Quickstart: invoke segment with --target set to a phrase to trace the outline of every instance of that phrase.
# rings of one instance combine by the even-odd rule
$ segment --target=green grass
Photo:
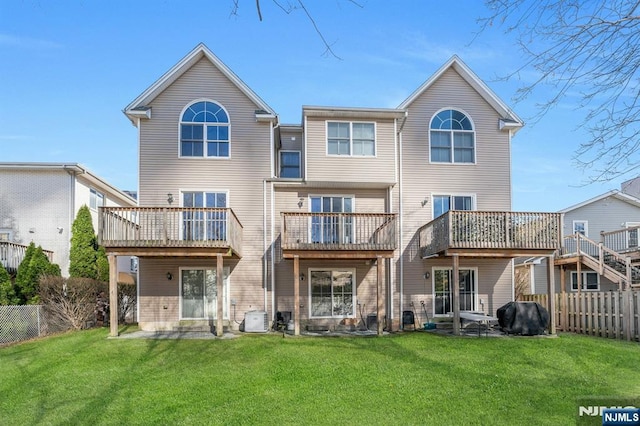
[[[575,424],[579,397],[605,395],[628,397],[640,395],[639,344],[571,335],[550,339],[528,338],[456,338],[423,333],[410,333],[374,338],[295,338],[278,335],[245,335],[237,339],[220,341],[107,339],[107,330],[99,329],[56,336],[0,349],[0,424],[337,424],[364,425],[413,424],[519,424],[530,421],[539,424]]]

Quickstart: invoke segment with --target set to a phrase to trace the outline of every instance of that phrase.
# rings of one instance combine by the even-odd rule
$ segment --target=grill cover
[[[497,309],[497,315],[499,324],[502,330],[509,334],[532,335],[537,335],[544,334],[549,322],[549,314],[547,310],[536,302],[510,302]]]

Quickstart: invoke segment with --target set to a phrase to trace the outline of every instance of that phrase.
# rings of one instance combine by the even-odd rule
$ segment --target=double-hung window
[[[585,271],[587,272],[581,272],[581,291],[599,291],[599,277],[597,272]],[[573,291],[578,291],[578,275],[576,271],[572,271],[571,274],[571,287]]]
[[[584,220],[574,220],[573,223],[573,234],[579,233],[580,234],[586,237],[588,237],[588,221]]]
[[[310,270],[309,275],[310,313],[310,317],[315,318],[321,317],[326,318],[336,317],[340,318],[351,317],[355,317],[354,304],[356,295],[354,283],[355,281],[355,271],[351,269],[325,269],[321,270]]]
[[[301,170],[300,151],[280,151],[280,173],[279,177],[284,178],[301,178]]]
[[[453,276],[451,268],[434,268],[433,273],[433,281],[434,315],[445,315],[453,311],[452,306]],[[477,287],[477,273],[476,269],[467,269],[461,268],[459,271],[459,306],[461,311],[476,311]]]
[[[192,104],[186,108],[181,117],[180,128],[180,157],[209,157],[228,158],[230,155],[230,149],[229,128],[230,126],[228,114],[223,107],[213,102],[207,101],[200,101]]]
[[[375,130],[375,123],[347,122],[327,122],[327,155],[355,156],[376,156]]]
[[[469,195],[433,195],[433,218],[436,218],[450,210],[474,210],[473,201],[473,196]]]
[[[182,192],[182,198],[184,210],[182,219],[183,223],[182,231],[184,240],[198,241],[207,240],[226,240],[227,196],[226,192]]]
[[[432,163],[475,163],[475,134],[471,120],[464,113],[451,109],[441,111],[432,118],[430,126],[430,159]]]
[[[97,210],[99,206],[100,207],[104,206],[104,195],[94,189],[90,189],[90,208],[94,210]]]

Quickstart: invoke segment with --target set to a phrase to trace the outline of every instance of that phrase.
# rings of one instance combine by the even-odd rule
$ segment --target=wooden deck
[[[168,256],[207,257],[223,254],[227,257],[241,258],[242,254],[242,226],[233,211],[228,208],[192,208],[170,207],[101,207],[99,211],[99,227],[98,234],[99,242],[111,254],[159,257]]]
[[[456,255],[466,257],[496,257],[547,256],[552,254],[561,247],[561,214],[554,213],[472,211],[450,211],[421,227],[418,231],[420,253],[422,258]]]
[[[314,258],[373,259],[379,256],[386,258],[392,257],[397,247],[397,215],[381,213],[326,213],[282,212],[282,221],[281,246],[284,259],[296,256],[303,258]]]
[[[4,241],[0,241],[0,262],[7,271],[11,274],[15,274],[20,264],[24,258],[28,246],[20,244]],[[50,262],[53,262],[53,252],[48,250],[43,250]]]

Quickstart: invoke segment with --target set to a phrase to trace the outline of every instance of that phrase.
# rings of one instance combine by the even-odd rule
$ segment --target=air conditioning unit
[[[266,311],[249,311],[245,313],[244,330],[246,332],[267,332],[268,328],[268,320]]]

